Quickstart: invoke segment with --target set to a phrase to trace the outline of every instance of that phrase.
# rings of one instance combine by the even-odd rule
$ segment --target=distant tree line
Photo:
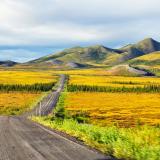
[[[11,91],[34,91],[32,92],[36,91],[35,92],[39,91],[43,92],[51,90],[55,84],[56,83],[51,82],[53,83],[37,83],[29,85],[30,84],[24,84],[26,85],[20,84],[0,84],[0,91],[8,91],[6,92]]]
[[[111,81],[112,84],[126,84],[130,85],[141,84],[139,82],[127,81]]]
[[[124,87],[126,86],[121,87],[117,87],[103,86],[97,86],[81,85],[68,85],[67,88],[68,91],[71,92],[83,91],[84,92],[160,92],[160,85],[146,85],[143,87],[136,86],[134,87]]]

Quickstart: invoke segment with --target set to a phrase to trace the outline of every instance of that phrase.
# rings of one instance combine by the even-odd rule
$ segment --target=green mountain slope
[[[113,49],[105,47],[101,45],[92,46],[88,47],[73,47],[75,48],[66,49],[60,52],[43,57],[27,63],[28,65],[45,66],[67,67],[72,68],[81,68],[97,66],[113,66],[141,56],[151,53],[151,52],[160,51],[160,43],[156,41],[151,38],[148,38],[135,44],[131,44],[121,48],[117,49]]]
[[[137,58],[135,58],[129,61],[129,64],[136,65],[144,65],[151,66],[160,65],[160,52],[153,52],[151,53],[150,53],[146,55],[141,56]]]
[[[97,46],[83,47],[75,47],[70,49],[66,49],[61,52],[51,55],[44,57],[41,58],[30,62],[28,63],[37,63],[48,62],[52,62],[53,65],[58,62],[60,63],[56,65],[66,65],[69,63],[77,63],[85,65],[92,65],[101,64],[105,64],[105,60],[108,59],[114,55],[119,55],[120,52],[117,50],[112,49],[104,47],[105,46],[95,45]]]

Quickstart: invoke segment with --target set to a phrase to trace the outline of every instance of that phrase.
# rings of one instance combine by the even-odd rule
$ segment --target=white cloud
[[[10,60],[18,62],[26,62],[30,60],[32,60],[38,58],[42,56],[46,56],[48,54],[59,51],[61,49],[48,48],[42,49],[44,48],[37,50],[33,48],[18,48],[12,47],[14,48],[9,48],[3,49],[5,48],[0,49],[0,60]]]
[[[11,54],[13,58],[14,57],[13,59],[12,57],[12,60],[17,61],[24,61],[29,60],[33,58],[34,55],[34,57],[38,56],[34,53],[36,52],[29,51],[22,49],[11,49],[13,50],[9,49],[3,49],[5,50],[0,50],[0,60],[10,60],[11,58]],[[23,59],[21,59],[22,53],[23,55]]]
[[[107,45],[115,46],[136,41],[148,37],[159,38],[160,30],[160,17],[159,19],[160,12],[159,8],[160,4],[159,0],[85,0],[0,0],[0,45],[1,46],[51,46],[61,48],[84,44],[85,45],[99,43]],[[4,56],[4,52],[0,52],[0,57]],[[8,55],[14,55],[12,52]]]

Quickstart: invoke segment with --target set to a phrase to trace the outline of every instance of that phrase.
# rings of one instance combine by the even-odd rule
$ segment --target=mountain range
[[[19,63],[13,61],[7,60],[9,61],[0,61],[0,66],[7,67],[11,67]]]
[[[139,57],[153,53],[159,55],[160,52],[157,53],[155,52],[160,51],[160,43],[151,38],[147,38],[135,44],[130,44],[118,49],[114,49],[110,48],[100,45],[91,46],[87,47],[76,47],[68,49],[66,49],[60,52],[56,53],[31,61],[25,64],[32,65],[38,65],[45,66],[43,65],[50,66],[58,66],[74,68],[84,68],[88,67],[105,66],[112,66],[120,64],[127,62],[136,63],[135,61],[131,61],[132,60]],[[138,63],[139,63],[143,61],[138,61]]]
[[[144,65],[142,64],[152,65],[156,63],[156,64],[160,64],[160,42],[157,41],[151,38],[147,38],[135,44],[129,44],[121,48],[115,49],[106,47],[102,45],[98,45],[86,47],[81,47],[79,46],[67,49],[64,49],[63,51],[45,56],[38,59],[33,60],[26,63],[21,64],[19,65],[26,66],[43,67],[64,68],[81,68],[98,67],[113,66],[121,64]],[[16,65],[16,63],[14,62],[9,61],[4,63],[1,62],[0,65],[4,65],[9,66]]]

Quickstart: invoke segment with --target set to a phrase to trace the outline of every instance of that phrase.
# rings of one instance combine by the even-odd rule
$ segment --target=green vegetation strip
[[[0,91],[4,91],[2,92],[7,91],[34,91],[32,92],[37,91],[41,91],[43,92],[51,90],[55,84],[56,83],[38,83],[30,85],[12,84],[0,84]]]
[[[110,127],[101,127],[95,126],[88,124],[80,124],[74,120],[68,119],[63,120],[65,121],[54,120],[50,117],[37,117],[33,118],[33,120],[38,122],[43,125],[65,132],[83,141],[88,145],[96,148],[102,151],[107,154],[115,156],[117,158],[131,159],[142,160],[142,159],[147,160],[158,160],[160,156],[160,128],[148,127],[147,126],[132,128],[118,128],[114,126]]]
[[[111,155],[119,159],[138,160],[158,160],[160,156],[160,127],[144,126],[139,126],[132,128],[121,128],[114,126],[101,127],[85,123],[84,124],[83,117],[76,118],[69,116],[64,108],[64,102],[66,93],[62,93],[53,115],[45,117],[32,117],[32,121],[33,120],[41,124],[54,129],[64,132],[73,136],[82,141],[86,144],[99,150],[109,155]]]
[[[106,86],[108,87],[104,86],[97,86],[81,85],[68,85],[67,88],[68,91],[71,92],[76,92],[80,91],[87,92],[160,92],[160,85],[146,85],[143,87],[124,87],[126,86],[120,87],[112,87]]]

